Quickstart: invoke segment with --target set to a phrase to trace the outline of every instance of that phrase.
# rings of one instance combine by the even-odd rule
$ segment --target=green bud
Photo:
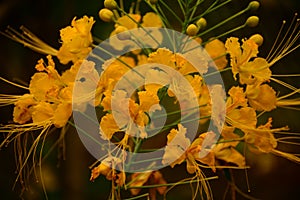
[[[194,24],[190,24],[187,28],[186,33],[190,36],[195,36],[198,32],[199,31],[198,27]]]
[[[104,6],[109,9],[112,10],[117,8],[117,4],[115,0],[105,0],[104,2]]]
[[[106,8],[104,8],[99,11],[99,15],[100,19],[104,21],[105,22],[111,22],[113,19],[114,15],[112,11]]]
[[[254,27],[258,25],[259,21],[259,18],[256,16],[252,16],[248,18],[245,24],[250,27]]]
[[[260,3],[257,1],[251,1],[248,6],[249,6],[249,7],[251,11],[255,11],[260,7]]]

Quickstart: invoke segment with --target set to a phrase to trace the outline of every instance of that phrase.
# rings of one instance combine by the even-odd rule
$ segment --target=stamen
[[[11,105],[18,101],[18,99],[23,95],[12,95],[0,94],[0,107],[4,106]]]
[[[300,23],[300,19],[296,17],[299,15],[296,12],[291,23],[283,37],[280,43],[278,42],[280,38],[282,32],[283,32],[286,21],[283,21],[283,22],[278,34],[269,54],[268,55],[266,59],[270,64],[270,66],[274,65],[275,63],[290,53],[297,49],[300,45],[300,44],[296,44],[296,46],[294,46],[295,44],[298,40],[300,36],[300,30],[298,30]],[[278,43],[278,46],[275,50],[275,47]]]
[[[20,33],[14,29],[8,26],[6,32],[7,33],[1,32],[0,33],[1,34],[15,41],[24,45],[24,46],[29,48],[40,53],[48,55],[53,55],[54,57],[57,53],[57,50],[53,48],[41,40],[27,29],[23,26],[20,27],[20,31],[21,29],[22,33]]]
[[[10,81],[1,77],[0,76],[0,80],[1,80],[14,86],[24,89],[29,90],[29,88],[25,86],[20,85],[16,83]]]

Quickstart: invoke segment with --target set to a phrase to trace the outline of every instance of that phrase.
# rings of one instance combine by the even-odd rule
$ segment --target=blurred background
[[[103,0],[1,0],[0,5],[0,31],[4,31],[8,25],[17,29],[23,24],[39,37],[55,48],[59,48],[59,30],[69,24],[75,15],[80,19],[83,15],[94,16],[96,22],[92,33],[101,39],[107,38],[108,32],[112,28],[111,24],[103,24],[98,17],[98,12],[103,6]],[[86,150],[74,130],[70,129],[65,140],[65,160],[62,155],[62,148],[57,148],[50,153],[43,163],[43,172],[45,177],[47,192],[49,199],[70,199],[74,200],[89,199],[107,199],[110,191],[110,185],[102,176],[93,183],[89,181],[90,173],[89,167],[95,160]],[[254,155],[249,153],[247,163],[252,167],[247,171],[251,191],[250,195],[259,199],[269,200],[296,199],[300,198],[299,182],[300,178],[300,165],[272,155]],[[296,12],[300,12],[300,0],[262,0],[260,9],[256,12],[260,18],[261,22],[257,28],[249,28],[230,34],[234,36],[242,35],[248,37],[255,33],[261,33],[264,37],[264,44],[260,49],[261,55],[266,56],[274,42],[283,20],[290,22]],[[37,53],[0,35],[0,77],[20,83],[29,83],[31,77],[35,71],[34,67],[37,61],[44,56]],[[0,199],[19,199],[20,189],[19,184],[12,190],[17,175],[12,142],[9,146],[0,150]],[[300,131],[300,116],[298,111],[280,109],[272,113],[274,117],[274,127],[284,126],[288,124],[292,131]],[[281,74],[292,73],[299,73],[300,69],[299,62],[300,51],[297,50],[274,66],[273,73]],[[207,17],[208,24],[218,22],[236,12],[247,5],[249,1],[233,0],[231,4]],[[28,190],[22,196],[26,199],[45,199],[41,185],[33,175]],[[212,189],[217,200],[222,198],[226,188],[226,179],[222,173],[218,172],[219,179],[211,181]],[[189,186],[177,187],[170,194],[169,199],[188,199],[190,194]],[[246,14],[206,37],[208,38],[243,23],[250,14]],[[0,81],[1,94],[21,94],[27,91],[16,88]],[[237,184],[247,193],[245,170],[233,172]],[[1,108],[0,118],[2,123],[6,123],[12,119],[12,107]],[[177,179],[167,168],[162,170],[167,180],[171,181]],[[300,153],[299,146],[289,147],[282,145],[278,148],[288,151]],[[287,78],[283,80],[300,88],[300,79],[292,78]],[[45,147],[45,152],[50,149],[47,145],[51,146],[57,137],[54,133]],[[57,68],[62,71],[67,68],[58,64]],[[184,171],[184,167],[175,168],[180,172]],[[237,194],[237,200],[246,198]],[[282,93],[288,92],[283,87]],[[173,0],[169,0],[170,5]]]

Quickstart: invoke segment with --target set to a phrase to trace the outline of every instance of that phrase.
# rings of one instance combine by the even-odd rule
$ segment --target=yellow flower
[[[139,14],[128,14],[128,16],[126,15],[121,17],[117,19],[116,24],[116,26],[123,26],[127,28],[128,30],[133,29],[138,27],[138,21],[139,23],[141,19],[141,15]],[[114,32],[112,32],[112,35],[114,35]]]
[[[250,106],[254,108],[255,110],[260,111],[270,111],[276,108],[277,99],[276,97],[276,93],[272,88],[272,87],[266,84],[255,84],[253,85],[247,85],[246,90],[246,94],[249,101]]]
[[[271,72],[269,63],[263,58],[257,57],[258,51],[258,45],[254,41],[250,39],[246,40],[242,40],[243,44],[241,46],[237,38],[232,37],[227,39],[225,46],[228,53],[230,54],[232,70],[235,80],[237,79],[236,75],[239,74],[239,80],[241,84],[253,84],[256,82],[263,82],[269,80],[271,76]]]
[[[158,185],[165,184],[167,183],[160,172],[158,171],[145,171],[147,172],[139,173],[135,173],[131,175],[131,180],[129,187],[139,187],[145,185]],[[164,194],[167,189],[167,187],[166,186],[163,186],[159,187],[154,187],[149,189],[149,191],[150,199],[155,200],[156,198],[156,191],[158,191],[160,195]],[[130,191],[133,196],[138,195],[141,190],[140,188],[131,188]]]
[[[66,28],[61,29],[60,34],[62,42],[62,45],[57,54],[57,56],[59,59],[61,63],[66,64],[71,61],[74,63],[78,60],[81,59],[85,58],[92,49],[90,47],[93,41],[92,38],[91,31],[92,27],[95,22],[93,18],[94,17],[90,17],[84,16],[83,18],[76,20],[76,16],[73,20],[72,19],[71,26],[67,26]]]
[[[141,26],[142,25],[144,27],[162,27],[162,22],[160,18],[156,13],[152,12],[147,12],[143,17]]]
[[[150,54],[148,60],[149,63],[156,63],[168,66],[180,72],[181,74],[186,75],[192,73],[198,72],[196,68],[191,64],[182,56],[179,54],[175,54],[169,50],[164,48],[159,48],[157,51]],[[205,66],[200,66],[206,68],[207,68],[207,64],[206,66],[204,65]]]
[[[226,108],[228,113],[229,112],[234,109],[240,107],[246,107],[248,106],[246,96],[243,89],[244,88],[238,87],[233,86],[228,92],[229,96],[227,99],[226,104]]]
[[[173,167],[177,164],[181,164],[182,162],[186,160],[186,156],[185,151],[189,147],[191,143],[189,139],[186,136],[186,128],[185,128],[180,124],[178,124],[178,129],[172,129],[168,135],[167,146],[166,145],[164,156],[163,154],[162,164],[167,164]]]
[[[120,129],[117,123],[116,123],[112,114],[107,114],[101,118],[100,127],[100,133],[103,139],[110,140],[112,138],[113,134],[119,131],[120,131]]]
[[[122,164],[123,164],[121,159],[116,157],[115,157],[110,156],[101,161],[101,162],[97,167],[93,168],[90,179],[90,181],[93,181],[101,175],[105,176],[107,180],[113,180],[117,185],[122,186],[125,182],[126,177],[124,172],[120,171],[122,172],[117,173],[116,169],[119,167],[121,168]]]
[[[14,122],[21,124],[23,124],[31,120],[33,107],[34,106],[38,103],[34,100],[33,95],[28,94],[24,94],[15,104],[15,105],[13,113],[13,118]]]
[[[219,70],[224,69],[227,65],[226,50],[225,46],[223,42],[217,39],[213,39],[213,40],[209,42],[205,45],[205,49],[210,56],[213,60],[215,65],[216,65]]]
[[[151,114],[153,111],[161,109],[159,105],[159,99],[156,94],[152,93],[148,91],[142,91],[138,92],[138,98],[139,104],[135,103],[131,98],[127,97],[127,92],[120,90],[116,90],[110,98],[110,101],[115,102],[109,106],[113,106],[112,108],[113,114],[108,113],[101,119],[100,126],[100,132],[105,138],[110,139],[115,132],[120,131],[125,131],[125,133],[131,136],[136,136],[138,135],[143,138],[147,137],[147,133],[145,131],[145,127],[149,121],[147,113]]]
[[[167,147],[166,145],[164,156],[163,154],[162,164],[169,164],[173,168],[176,164],[180,164],[185,161],[187,162],[186,168],[188,173],[192,174],[200,171],[199,165],[196,161],[203,162],[201,163],[206,164],[214,170],[215,159],[213,154],[211,154],[210,149],[202,148],[202,143],[208,134],[211,140],[215,135],[215,134],[211,132],[202,134],[191,144],[190,140],[185,136],[187,130],[180,124],[178,124],[178,130],[174,129],[171,130],[167,137],[168,138],[167,143]],[[200,153],[202,149],[202,155]]]
[[[60,104],[59,103],[54,112],[53,119],[53,123],[56,127],[60,128],[66,125],[72,113],[72,104],[70,103],[64,102]]]
[[[212,150],[216,158],[227,162],[228,163],[234,164],[238,166],[239,167],[245,167],[246,164],[244,156],[233,147],[235,146],[232,146],[232,143],[218,143],[220,144],[216,144]]]
[[[273,119],[269,118],[268,122],[264,125],[259,126],[256,130],[250,130],[245,132],[246,134],[245,141],[250,145],[248,146],[251,151],[258,153],[269,153],[277,147],[277,142],[274,136],[271,131],[271,126],[272,120]]]
[[[54,114],[54,106],[49,103],[45,102],[40,102],[35,106],[33,107],[32,116],[33,123],[44,122],[44,121],[48,121],[52,119]]]
[[[227,112],[226,121],[228,123],[234,127],[244,130],[255,128],[257,123],[256,113],[254,109],[250,107],[242,107],[244,108],[234,109],[229,112]]]

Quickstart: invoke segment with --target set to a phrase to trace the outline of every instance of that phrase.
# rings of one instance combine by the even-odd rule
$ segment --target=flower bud
[[[259,18],[256,16],[252,16],[248,18],[245,24],[246,25],[250,27],[254,27],[258,25],[259,21]]]
[[[115,0],[105,0],[104,2],[104,6],[109,9],[112,10],[117,8],[117,4]]]
[[[196,23],[199,28],[199,30],[205,28],[207,26],[207,22],[205,18],[204,19],[203,17],[199,19]]]
[[[100,19],[104,21],[105,22],[111,22],[113,19],[114,15],[112,11],[106,8],[104,8],[99,11],[99,15]]]
[[[190,24],[187,28],[186,33],[190,36],[195,36],[197,33],[199,29],[198,28],[195,24]]]
[[[251,1],[248,6],[249,7],[251,11],[255,11],[260,7],[260,3],[257,1]]]
[[[127,40],[131,38],[131,35],[127,32],[125,32],[129,30],[125,27],[123,26],[117,26],[115,30],[115,34],[116,33],[119,40]]]
[[[261,46],[263,44],[263,40],[264,40],[262,36],[259,34],[255,34],[253,35],[248,39],[254,40],[253,41],[259,46]]]

